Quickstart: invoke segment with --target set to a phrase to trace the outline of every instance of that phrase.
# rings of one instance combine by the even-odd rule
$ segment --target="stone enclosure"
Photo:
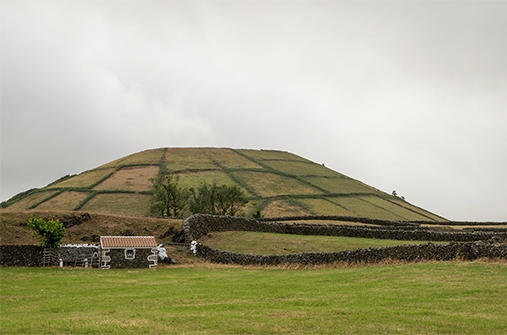
[[[216,263],[248,265],[273,265],[290,264],[313,265],[327,264],[340,262],[353,263],[377,263],[387,261],[403,261],[412,262],[426,260],[446,261],[446,260],[507,259],[507,229],[483,230],[443,231],[432,228],[422,228],[418,223],[398,222],[392,222],[382,221],[380,226],[355,226],[324,224],[290,224],[275,222],[259,221],[237,217],[226,217],[206,215],[195,215],[183,221],[183,231],[185,235],[186,242],[193,245],[192,249],[195,255]],[[346,251],[329,253],[317,252],[286,255],[271,255],[267,256],[243,254],[214,249],[196,242],[201,237],[210,233],[221,231],[245,231],[268,232],[291,234],[360,237],[386,239],[434,241],[447,241],[452,243],[444,244],[429,243],[420,245],[405,245],[393,247],[360,249],[352,251]],[[326,220],[332,220],[332,217],[325,217]],[[343,216],[338,219],[343,221]]]

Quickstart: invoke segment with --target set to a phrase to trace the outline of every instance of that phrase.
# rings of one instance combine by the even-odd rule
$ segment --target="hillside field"
[[[27,190],[2,203],[3,208],[12,211],[34,210],[43,211],[84,211],[93,213],[148,217],[152,192],[150,179],[170,172],[179,177],[181,186],[186,188],[197,187],[202,183],[236,185],[243,190],[249,201],[241,214],[250,217],[258,208],[265,217],[312,215],[336,215],[373,218],[389,220],[409,220],[446,222],[446,219],[399,198],[297,155],[285,151],[218,148],[158,148],[132,154],[75,175],[67,175],[42,188]]]

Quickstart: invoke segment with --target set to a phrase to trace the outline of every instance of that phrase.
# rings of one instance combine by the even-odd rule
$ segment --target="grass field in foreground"
[[[203,244],[221,250],[242,253],[262,255],[287,254],[306,252],[337,252],[345,250],[354,250],[359,248],[380,247],[395,246],[405,244],[416,244],[429,243],[426,241],[411,241],[363,238],[336,236],[318,236],[256,232],[236,231],[229,231],[227,232],[213,232],[210,237],[207,236],[200,239]],[[436,243],[447,243],[445,242],[433,242]]]
[[[401,265],[299,270],[219,267],[213,268],[169,268],[130,270],[63,269],[53,268],[1,268],[1,305],[0,334],[505,334],[507,327],[507,267],[505,263],[425,263]]]

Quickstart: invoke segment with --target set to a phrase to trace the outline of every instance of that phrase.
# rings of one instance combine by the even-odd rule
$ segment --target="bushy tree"
[[[215,182],[211,184],[201,183],[197,189],[191,188],[191,192],[190,209],[192,213],[210,214],[217,215],[229,215],[234,216],[248,201],[245,196],[243,191],[237,186],[233,185],[222,185],[218,186]]]
[[[58,220],[51,219],[47,220],[42,218],[38,218],[31,216],[28,220],[28,226],[33,230],[32,235],[34,237],[42,237],[42,242],[38,245],[45,247],[53,248],[59,246],[61,240],[65,235],[65,229],[62,223]]]
[[[153,196],[150,207],[152,213],[163,216],[165,215],[175,217],[179,217],[183,215],[188,206],[188,202],[190,195],[189,189],[179,187],[179,176],[175,176],[171,173],[163,177],[149,180],[152,182]]]
[[[217,194],[217,202],[216,200],[217,210],[219,215],[226,215],[235,216],[240,209],[248,203],[243,191],[239,187],[235,185],[222,185],[218,187]]]
[[[216,214],[215,205],[217,193],[217,186],[215,182],[212,184],[201,183],[197,189],[193,188],[190,189],[191,194],[190,203],[190,211],[194,214]]]

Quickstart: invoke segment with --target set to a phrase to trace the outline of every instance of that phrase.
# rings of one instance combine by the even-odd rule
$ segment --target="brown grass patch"
[[[314,215],[334,215],[351,216],[355,216],[355,213],[344,208],[340,206],[333,202],[323,199],[296,199],[295,202],[301,203],[304,207],[309,209]]]
[[[299,176],[314,175],[318,176],[331,177],[341,178],[343,175],[330,169],[318,164],[308,161],[301,161],[291,162],[288,164],[284,161],[265,161],[264,164],[276,170],[286,173]]]
[[[359,198],[364,200],[377,206],[384,208],[384,209],[401,217],[405,220],[410,220],[414,221],[421,220],[429,220],[427,216],[422,216],[428,214],[430,214],[425,211],[420,209],[413,208],[411,209],[419,213],[412,212],[414,211],[409,210],[410,206],[401,206],[381,198],[374,196],[361,196]]]
[[[27,209],[34,205],[51,196],[58,192],[59,191],[48,191],[44,192],[38,192],[34,194],[30,195],[25,198],[20,200],[9,206],[9,210],[22,210]]]
[[[359,181],[352,179],[339,177],[335,178],[315,177],[305,177],[304,179],[312,184],[322,188],[330,192],[335,193],[371,193],[378,192]]]
[[[206,155],[210,160],[215,161],[222,166],[226,168],[255,168],[262,169],[262,167],[258,164],[238,154],[232,150],[228,149],[217,149],[215,150],[210,150],[206,151]]]
[[[114,193],[110,194],[98,194],[84,205],[82,209],[84,211],[88,211],[100,213],[136,216],[143,216],[148,215],[150,203],[152,196],[139,194],[125,194]]]
[[[282,176],[277,174],[261,172],[245,171],[240,172],[232,172],[232,175],[241,179],[258,193],[259,195],[267,197],[279,195],[311,194],[321,194],[322,192],[293,178]]]
[[[401,216],[392,213],[387,210],[374,205],[373,204],[358,197],[337,197],[333,198],[327,198],[331,201],[338,204],[343,207],[351,211],[356,213],[360,213],[360,216],[380,219],[393,220],[404,220]]]
[[[87,188],[91,186],[109,174],[114,171],[114,168],[109,168],[105,169],[96,169],[84,172],[76,176],[74,176],[61,182],[52,185],[49,187],[76,188]]]
[[[79,192],[67,191],[69,192],[64,192],[55,197],[48,200],[37,206],[37,210],[72,210],[77,206],[88,196],[88,192]]]
[[[155,149],[147,150],[127,156],[119,162],[119,165],[125,165],[148,164],[158,164],[164,152],[164,149]]]
[[[265,150],[256,150],[242,149],[237,151],[242,153],[248,156],[258,160],[280,160],[297,161],[308,162],[310,161],[304,158],[285,151]]]
[[[311,215],[311,213],[307,211],[303,208],[283,200],[275,200],[270,202],[262,211],[262,214],[266,217],[273,217],[290,216]]]
[[[151,182],[148,180],[157,176],[159,172],[159,166],[143,166],[141,167],[132,167],[124,168],[116,172],[107,179],[95,187],[96,190],[115,190],[138,191],[147,191],[151,189]]]

